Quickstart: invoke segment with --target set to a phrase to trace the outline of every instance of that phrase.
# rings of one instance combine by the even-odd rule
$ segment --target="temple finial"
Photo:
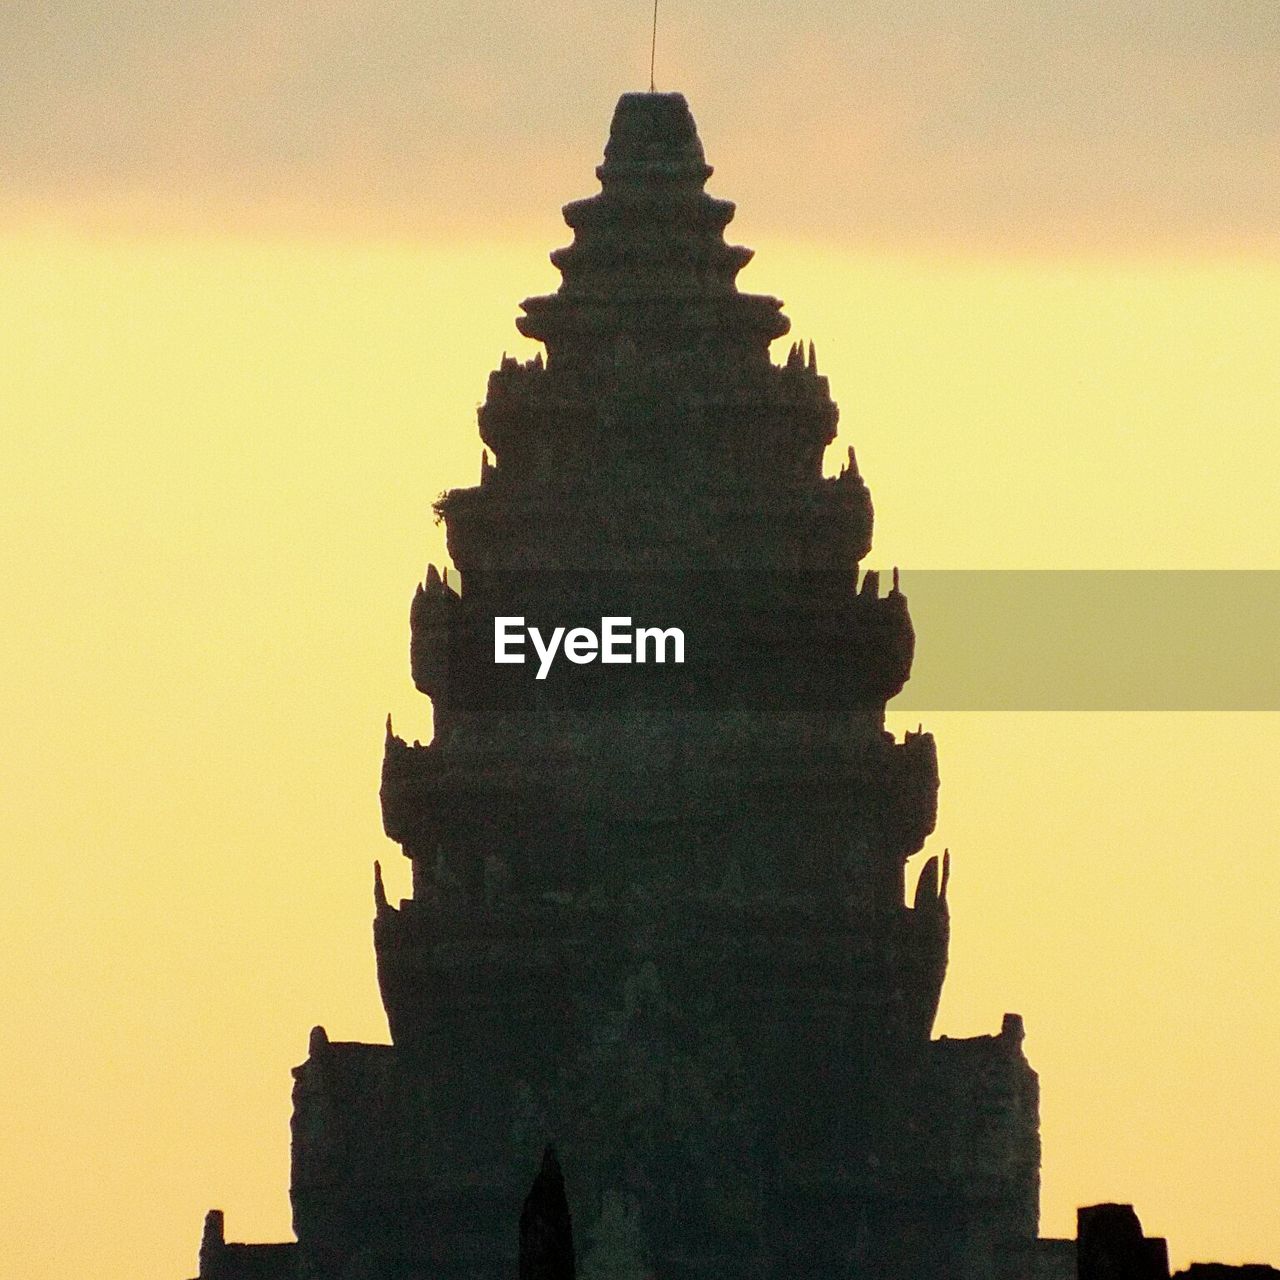
[[[656,41],[658,18],[658,6],[659,0],[654,0],[651,45],[651,57],[649,93],[656,92],[655,72],[656,64]]]

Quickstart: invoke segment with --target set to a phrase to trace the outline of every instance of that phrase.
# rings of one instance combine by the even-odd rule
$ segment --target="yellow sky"
[[[287,1239],[289,1075],[317,1021],[336,1038],[385,1039],[372,962],[370,862],[382,857],[392,893],[408,893],[407,869],[381,834],[377,792],[384,714],[409,736],[429,737],[429,707],[408,682],[407,609],[415,579],[443,547],[429,504],[443,487],[475,482],[480,454],[473,411],[502,349],[524,350],[511,325],[517,299],[555,284],[542,242],[90,237],[50,228],[7,235],[0,253],[0,516],[9,622],[0,673],[9,729],[1,744],[0,844],[9,862],[3,912],[5,1124],[0,1129],[0,1246],[5,1271],[38,1280],[90,1272],[107,1280],[191,1275],[203,1211],[225,1208],[231,1239]],[[957,1036],[995,1031],[1005,1010],[1023,1012],[1042,1089],[1045,1233],[1070,1233],[1078,1202],[1134,1200],[1149,1231],[1169,1234],[1174,1259],[1280,1260],[1278,1147],[1280,815],[1274,779],[1280,724],[1273,714],[950,714],[923,717],[938,737],[943,783],[939,829],[929,848],[954,850],[954,944],[938,1030]],[[743,285],[784,296],[798,335],[815,338],[843,416],[833,460],[854,442],[877,504],[876,565],[914,567],[1280,567],[1274,500],[1280,414],[1280,265],[1261,257],[1035,258],[893,255],[771,239],[742,229],[760,252]]]

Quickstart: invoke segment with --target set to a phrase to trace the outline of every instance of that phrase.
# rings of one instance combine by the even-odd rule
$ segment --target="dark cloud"
[[[1280,2],[1271,0],[876,0],[753,0],[713,4],[664,0],[658,83],[689,94],[724,191],[751,211],[754,223],[879,241],[1276,243],[1280,214]],[[0,13],[0,166],[10,207],[116,207],[209,219],[274,211],[277,216],[420,228],[502,223],[527,225],[590,185],[614,96],[647,81],[649,3],[639,0],[522,4],[405,0],[203,0],[198,6],[131,0],[27,0]]]

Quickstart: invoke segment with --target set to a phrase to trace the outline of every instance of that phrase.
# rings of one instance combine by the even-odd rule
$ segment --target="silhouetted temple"
[[[739,292],[734,281],[751,254],[723,240],[734,206],[703,191],[711,171],[682,96],[629,93],[618,102],[596,195],[564,208],[574,243],[551,256],[564,278],[556,294],[526,300],[517,327],[546,348],[530,362],[503,358],[478,417],[486,452],[478,487],[448,491],[438,504],[461,585],[429,569],[411,607],[413,680],[434,704],[435,739],[424,747],[387,733],[381,792],[386,830],[412,864],[413,897],[392,906],[376,876],[374,938],[392,1045],[336,1042],[317,1027],[294,1087],[292,1198],[296,1245],[229,1245],[211,1213],[201,1251],[201,1280],[277,1277],[502,1280],[583,1277],[1027,1280],[1075,1275],[1075,1244],[1038,1240],[1038,1087],[1012,1013],[995,1036],[932,1039],[948,949],[948,857],[928,857],[908,903],[906,866],[933,831],[938,780],[932,736],[885,732],[885,706],[909,677],[914,639],[905,596],[858,569],[871,544],[872,502],[852,456],[837,477],[821,472],[838,416],[811,347],[772,364],[769,344],[789,330],[778,300]],[[684,632],[684,663],[523,665],[494,663],[494,618],[518,616],[544,633],[616,617]]]

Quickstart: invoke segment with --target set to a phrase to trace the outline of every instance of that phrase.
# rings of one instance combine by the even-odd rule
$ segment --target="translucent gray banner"
[[[1280,710],[1280,571],[902,571],[901,587],[908,599],[916,637],[913,677],[890,705],[893,710],[1231,710]]]

